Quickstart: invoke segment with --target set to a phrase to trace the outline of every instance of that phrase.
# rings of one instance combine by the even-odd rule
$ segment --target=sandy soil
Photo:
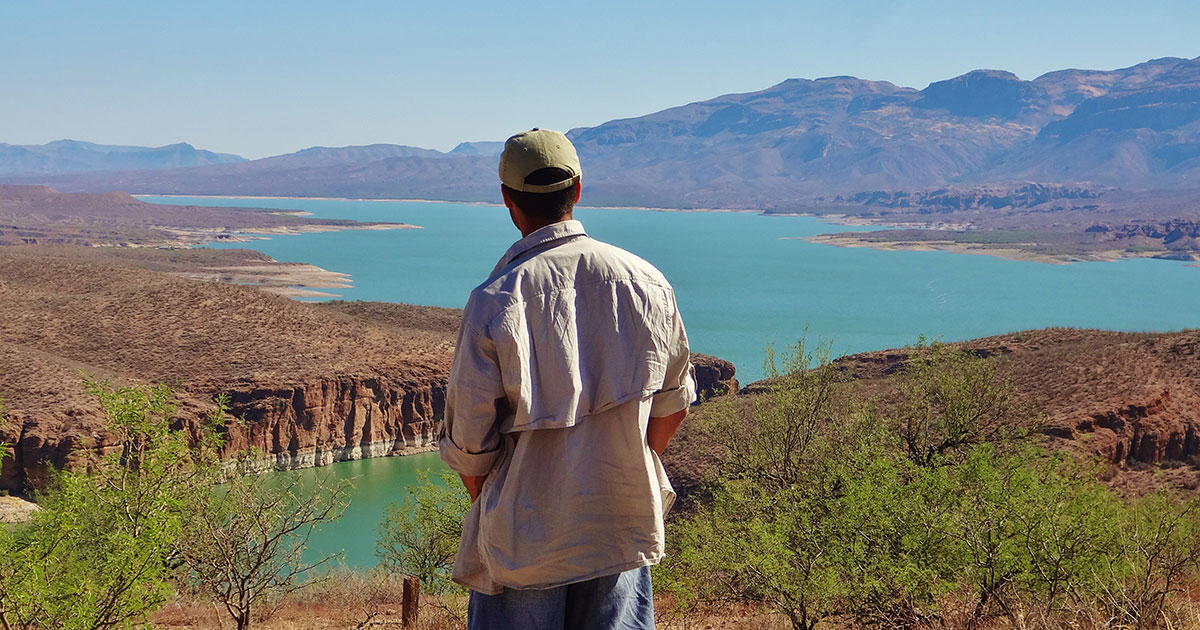
[[[194,271],[174,272],[177,276],[204,281],[224,282],[241,285],[253,286],[278,295],[295,298],[338,297],[335,293],[324,292],[318,289],[341,289],[353,287],[353,281],[349,274],[331,271],[310,264],[269,261],[261,264],[205,267]]]

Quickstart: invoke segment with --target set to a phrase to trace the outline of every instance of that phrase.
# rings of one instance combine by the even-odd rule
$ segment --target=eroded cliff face
[[[447,373],[434,371],[425,380],[384,375],[334,375],[299,384],[235,383],[178,390],[177,425],[187,429],[213,408],[212,397],[219,393],[229,394],[231,422],[226,425],[224,457],[230,460],[243,459],[247,468],[255,470],[304,468],[363,458],[402,455],[435,449],[444,414]],[[105,453],[112,445],[107,435],[103,413],[91,399],[74,397],[76,408],[50,410],[50,418],[21,411],[10,417],[10,433],[6,439],[14,445],[14,457],[5,461],[0,472],[0,488],[17,494],[46,486],[53,468],[77,467],[93,452]],[[739,391],[733,363],[698,353],[692,357],[701,401]]]
[[[1184,463],[1194,462],[1200,451],[1200,407],[1192,407],[1176,404],[1169,389],[1149,400],[1100,412],[1093,412],[1077,419],[1074,427],[1049,427],[1047,432],[1056,436],[1085,442],[1096,452],[1113,464],[1129,466],[1140,464],[1158,464],[1170,461]]]
[[[445,406],[445,377],[439,377],[426,382],[393,379],[385,376],[337,376],[297,385],[233,387],[219,391],[230,395],[230,421],[225,428],[224,458],[246,460],[250,469],[303,468],[362,458],[409,454],[435,448]],[[53,468],[77,467],[92,453],[106,453],[112,446],[102,412],[94,405],[84,405],[58,421],[36,418],[20,412],[8,418],[12,428],[21,427],[4,439],[13,445],[13,457],[6,459],[0,469],[0,488],[18,494],[47,485]],[[204,414],[212,410],[212,391],[177,391],[179,403],[176,424],[188,429]]]
[[[333,462],[411,453],[435,447],[445,407],[445,379],[429,382],[397,382],[378,377],[359,378],[341,377],[291,387],[259,388],[231,392],[231,414],[246,421],[230,425],[225,450],[227,456],[256,451],[262,454],[262,465],[280,468],[300,468],[325,465]]]

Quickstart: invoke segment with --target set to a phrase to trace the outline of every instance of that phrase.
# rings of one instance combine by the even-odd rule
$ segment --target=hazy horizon
[[[407,7],[382,2],[359,5],[356,12],[309,1],[271,7],[221,1],[196,5],[129,3],[119,5],[16,3],[0,4],[0,63],[11,97],[0,103],[0,143],[37,144],[67,138],[103,144],[162,146],[179,142],[254,159],[312,147],[392,143],[448,151],[460,142],[501,140],[514,131],[534,126],[566,129],[646,114],[727,93],[758,91],[785,79],[848,75],[917,88],[979,68],[1009,70],[1026,80],[1062,68],[1114,69],[1165,56],[1191,58],[1200,54],[1194,36],[1200,4],[1167,1],[1136,7],[1114,2],[1013,3],[980,7],[937,1],[898,3],[821,1],[804,5],[768,1],[749,8],[718,3],[608,3],[604,6],[537,3],[520,11],[475,0],[464,5]]]

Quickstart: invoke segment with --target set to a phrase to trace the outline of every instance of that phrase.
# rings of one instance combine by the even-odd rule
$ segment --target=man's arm
[[[647,431],[647,443],[654,452],[661,457],[666,448],[687,414],[687,407],[672,414],[662,417],[650,417]]]
[[[464,313],[464,322],[460,329],[455,351],[455,357],[446,392],[446,403],[439,448],[443,461],[459,474],[473,502],[477,499],[493,464],[500,455],[501,437],[497,429],[500,407],[504,396],[494,344],[477,330],[470,327]]]
[[[686,416],[688,408],[696,399],[696,390],[687,338],[673,295],[670,300],[673,307],[670,332],[669,357],[665,372],[663,387],[653,395],[646,434],[647,444],[660,458]]]

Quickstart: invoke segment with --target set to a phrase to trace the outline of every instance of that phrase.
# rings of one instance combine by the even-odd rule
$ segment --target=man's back
[[[555,586],[655,563],[663,556],[662,515],[674,497],[657,456],[645,445],[646,426],[654,406],[685,408],[690,401],[687,344],[670,286],[656,269],[632,254],[587,237],[578,221],[568,221],[545,227],[518,242],[500,261],[491,277],[473,292],[465,312],[451,388],[451,410],[472,406],[486,414],[489,401],[502,400],[504,407],[492,434],[480,441],[479,447],[500,446],[501,453],[466,528],[478,530],[477,554],[463,553],[455,572],[476,591],[496,591],[484,576],[506,587],[525,588]],[[471,355],[486,364],[494,360],[499,374],[469,369]]]
[[[575,148],[561,132],[536,129],[509,137],[499,161],[501,193],[514,225],[523,234],[466,303],[448,387],[440,451],[444,461],[459,473],[473,502],[466,519],[452,578],[472,590],[467,625],[474,630],[526,628],[633,629],[654,627],[650,566],[664,555],[663,514],[675,497],[659,459],[694,398],[687,341],[671,287],[655,268],[632,254],[589,238],[571,213],[581,194],[581,168]]]

